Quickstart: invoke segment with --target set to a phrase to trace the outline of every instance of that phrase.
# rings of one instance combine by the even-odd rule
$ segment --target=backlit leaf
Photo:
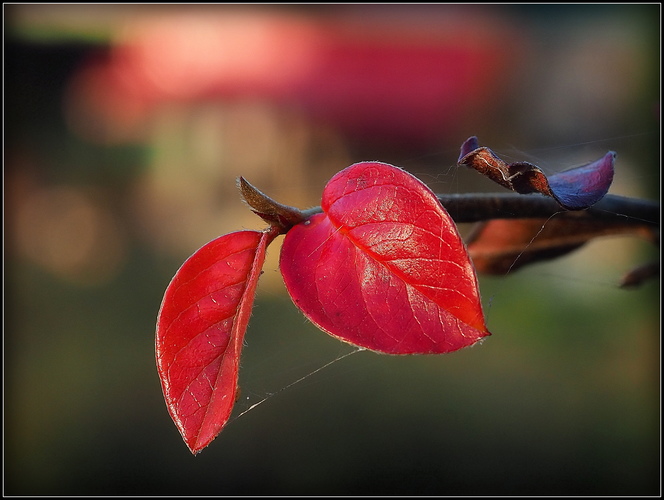
[[[198,453],[216,437],[229,419],[236,397],[239,360],[242,342],[250,315],[258,279],[264,261],[266,247],[277,234],[274,229],[268,232],[240,231],[225,235],[206,244],[192,255],[177,272],[166,290],[157,319],[156,344],[156,360],[163,391],[169,412],[191,452]]]
[[[475,271],[453,221],[429,188],[412,175],[394,166],[376,162],[361,162],[353,165],[335,175],[328,183],[323,194],[320,213],[291,228],[285,238],[280,259],[280,265],[286,286],[294,302],[311,321],[327,333],[344,341],[375,351],[392,354],[443,353],[470,346],[489,333],[485,325]]]

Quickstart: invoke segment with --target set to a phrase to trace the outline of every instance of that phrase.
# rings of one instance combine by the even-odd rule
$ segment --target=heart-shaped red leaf
[[[267,232],[241,231],[228,234],[209,242],[193,254],[176,273],[166,290],[157,319],[156,342],[156,360],[163,391],[169,412],[191,452],[196,454],[215,438],[229,419],[236,396],[240,350],[250,315],[258,279],[264,261],[266,247],[278,233],[274,230]]]
[[[327,333],[344,341],[375,351],[392,354],[417,354],[450,352],[473,344],[489,334],[485,325],[475,271],[453,221],[429,188],[412,175],[394,166],[376,162],[363,162],[352,165],[334,176],[324,190],[321,207],[323,211],[296,225],[286,235],[280,258],[280,266],[287,289],[294,302],[311,321]]]

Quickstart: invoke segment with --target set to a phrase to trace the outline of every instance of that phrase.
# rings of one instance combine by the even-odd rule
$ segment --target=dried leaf
[[[608,191],[613,179],[615,155],[611,150],[602,158],[588,164],[555,174],[549,177],[538,167],[528,162],[505,163],[489,148],[479,147],[477,138],[473,136],[466,140],[462,146],[458,163],[474,169],[501,185],[520,194],[539,193],[554,198],[565,210],[580,210],[588,208],[603,198]]]
[[[646,281],[653,278],[659,277],[660,271],[660,262],[652,262],[640,266],[630,271],[623,276],[620,283],[620,288],[635,288],[642,285]]]
[[[562,213],[553,218],[545,219],[496,219],[481,223],[467,240],[468,250],[478,272],[488,274],[504,274],[529,264],[558,257],[577,249],[590,240],[599,236],[634,234],[650,240],[656,237],[656,228],[646,223],[637,225],[633,222],[605,221],[570,213]]]

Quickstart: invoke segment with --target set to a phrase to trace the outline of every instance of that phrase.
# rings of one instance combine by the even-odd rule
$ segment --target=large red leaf
[[[191,452],[196,454],[215,438],[229,419],[236,397],[239,357],[253,302],[258,279],[264,260],[266,247],[277,234],[273,229],[269,232],[241,231],[225,235],[206,244],[192,255],[177,272],[166,290],[158,316],[156,336],[156,360],[163,391],[169,412]]]
[[[489,333],[485,325],[475,271],[453,221],[429,188],[409,173],[388,164],[362,161],[334,175],[324,190],[321,207],[323,211],[296,225],[286,235],[280,258],[280,266],[287,289],[294,302],[311,321],[327,333],[344,341],[372,350],[391,354],[446,353],[471,345]]]

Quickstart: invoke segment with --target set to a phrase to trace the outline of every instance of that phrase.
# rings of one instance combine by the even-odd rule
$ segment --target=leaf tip
[[[460,155],[458,159],[458,163],[461,163],[462,160],[466,155],[474,150],[479,148],[479,142],[477,136],[470,136],[462,145],[460,151]]]

